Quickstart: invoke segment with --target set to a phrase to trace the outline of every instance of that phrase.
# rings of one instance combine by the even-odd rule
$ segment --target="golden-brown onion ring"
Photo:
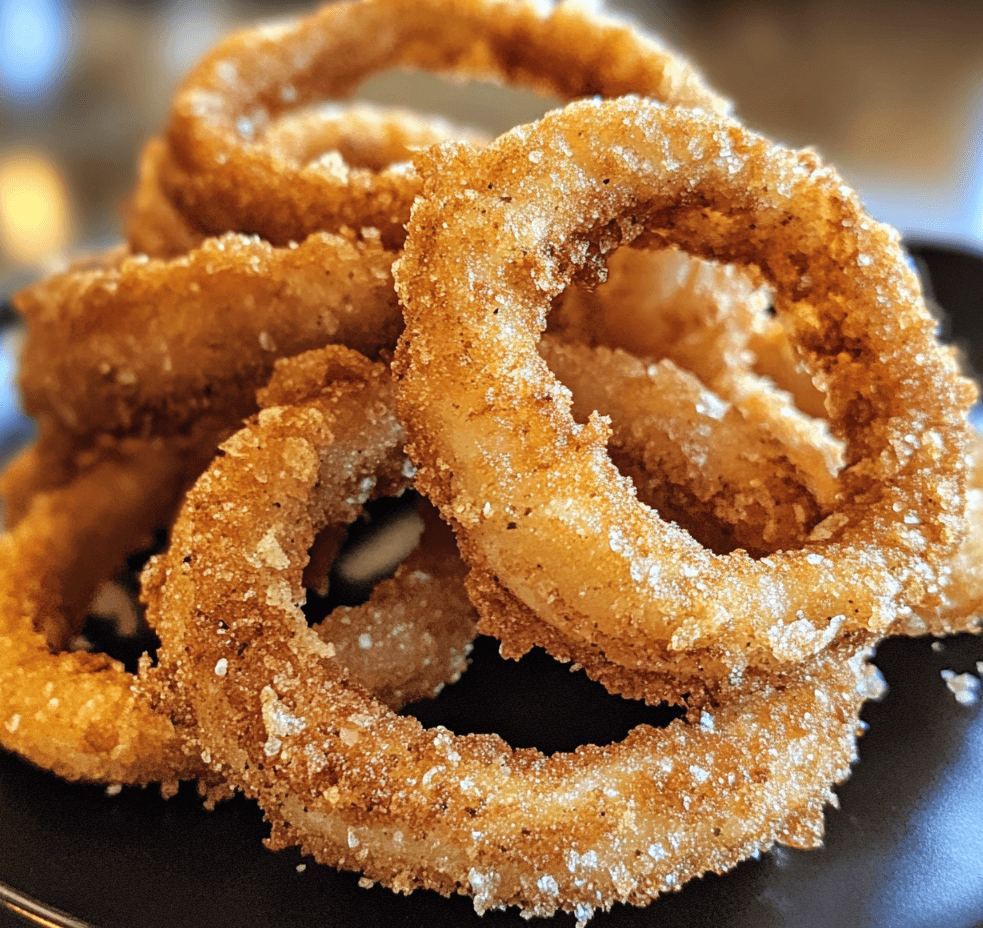
[[[172,512],[186,476],[184,462],[164,441],[122,441],[109,456],[60,489],[38,494],[17,526],[0,537],[0,744],[66,778],[115,783],[164,782],[169,790],[179,778],[208,776],[197,749],[188,752],[180,715],[171,720],[155,711],[162,671],[145,660],[140,679],[124,671],[121,664],[104,654],[63,651],[81,627],[94,592],[121,564],[126,555],[148,544],[152,533]],[[333,625],[322,630],[326,651],[337,652],[369,689],[394,707],[432,693],[461,674],[475,629],[474,616],[462,586],[463,568],[452,542],[431,527],[422,544],[393,579],[380,585],[366,605],[332,615]],[[302,369],[308,381],[340,373],[337,366],[312,364],[306,355],[281,368],[260,396],[267,405],[292,397],[292,376]],[[363,634],[384,637],[385,649],[364,641]],[[391,490],[405,485],[405,476],[389,481]],[[373,366],[359,358],[357,371]],[[213,795],[225,792],[212,783]]]
[[[62,430],[81,440],[102,433],[143,436],[177,434],[205,418],[227,432],[255,409],[254,392],[269,376],[277,358],[338,341],[372,356],[393,345],[402,324],[390,273],[392,257],[376,240],[318,233],[293,247],[276,248],[255,238],[231,233],[207,241],[188,255],[167,261],[127,255],[105,269],[75,270],[55,276],[16,295],[15,304],[28,322],[22,358],[21,383],[26,410],[38,419],[42,436]]]
[[[337,164],[322,166],[287,157],[263,139],[266,125],[285,111],[314,102],[346,95],[364,78],[386,68],[416,67],[453,77],[503,81],[567,99],[598,94],[609,96],[634,92],[683,105],[725,110],[728,104],[707,88],[692,66],[628,24],[596,16],[575,3],[546,8],[533,3],[502,0],[351,0],[329,5],[303,20],[245,31],[219,44],[183,82],[174,100],[166,135],[171,156],[162,166],[160,178],[168,197],[203,230],[217,233],[229,229],[253,232],[281,245],[315,231],[371,226],[379,229],[386,244],[399,246],[419,182],[413,170],[336,170]]]
[[[505,135],[483,151],[448,145],[420,159],[429,183],[411,218],[407,248],[394,270],[407,324],[394,360],[411,457],[420,468],[419,485],[455,526],[467,561],[499,578],[506,588],[561,633],[600,648],[608,659],[630,668],[672,669],[683,679],[724,678],[752,664],[779,667],[820,652],[846,632],[877,638],[931,593],[941,564],[962,537],[967,411],[976,390],[958,376],[953,356],[935,341],[935,328],[894,232],[867,217],[853,192],[812,153],[784,151],[727,119],[627,98],[616,101],[582,101]],[[603,275],[605,254],[626,243],[679,246],[705,258],[756,265],[776,293],[776,307],[805,363],[825,388],[833,431],[847,447],[838,510],[814,529],[807,546],[754,561],[742,551],[717,556],[640,504],[605,452],[607,429],[597,418],[580,427],[570,417],[570,396],[534,350],[552,300],[573,280],[596,281]]]
[[[352,169],[378,171],[409,160],[413,150],[451,139],[484,140],[478,132],[451,125],[438,117],[425,117],[410,111],[362,103],[345,106],[328,105],[286,114],[270,123],[264,135],[264,142],[274,156],[310,168],[316,161],[319,171],[330,167],[339,176]],[[200,245],[207,235],[168,198],[161,186],[161,172],[169,156],[166,140],[155,138],[148,142],[141,155],[138,181],[127,210],[126,221],[127,239],[133,251],[156,257],[176,257]]]
[[[78,629],[93,592],[145,538],[170,507],[179,488],[170,456],[145,442],[132,457],[106,461],[62,489],[36,496],[26,516],[0,540],[0,744],[66,778],[116,783],[168,782],[205,773],[200,758],[186,752],[176,728],[134,692],[135,678],[116,661],[103,654],[53,651]]]
[[[808,848],[820,842],[823,806],[854,758],[858,708],[875,683],[860,654],[825,653],[772,686],[754,688],[690,726],[677,720],[668,729],[636,728],[619,744],[545,756],[534,749],[513,750],[495,735],[456,736],[442,728],[425,730],[415,719],[396,715],[351,681],[324,652],[325,644],[307,625],[299,606],[306,549],[325,524],[346,520],[382,467],[398,462],[398,429],[378,398],[384,375],[366,370],[364,383],[341,383],[307,406],[264,412],[224,445],[225,451],[192,489],[155,573],[164,582],[152,595],[150,619],[162,638],[161,661],[197,718],[199,743],[216,772],[258,798],[273,828],[271,846],[297,844],[320,861],[357,870],[404,893],[418,887],[473,894],[477,911],[514,904],[531,916],[567,909],[582,919],[618,900],[640,904],[706,870],[722,871],[777,841]]]

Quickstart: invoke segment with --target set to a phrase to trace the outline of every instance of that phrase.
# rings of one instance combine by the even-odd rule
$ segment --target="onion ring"
[[[209,241],[187,256],[167,261],[130,256],[108,269],[60,274],[16,295],[15,304],[27,321],[28,333],[22,355],[21,382],[26,410],[40,421],[41,434],[62,429],[81,437],[107,432],[142,436],[179,433],[201,417],[216,419],[226,430],[255,409],[254,392],[271,374],[275,358],[338,341],[372,356],[393,344],[401,325],[390,273],[392,256],[377,244],[348,235],[315,234],[294,248],[279,249],[252,238],[230,233]]]
[[[231,233],[206,242],[192,253],[173,260],[148,259],[116,250],[96,260],[88,260],[18,294],[13,300],[28,322],[19,378],[26,410],[38,420],[39,438],[32,450],[1,481],[8,526],[22,517],[35,494],[64,484],[132,437],[162,437],[185,462],[186,483],[191,483],[209,461],[217,444],[256,409],[254,391],[268,378],[276,358],[339,340],[373,355],[393,345],[402,323],[391,279],[392,256],[371,236],[316,234],[292,248],[275,248],[254,238]]]
[[[198,742],[216,772],[258,798],[272,825],[271,847],[299,844],[320,861],[358,870],[404,893],[418,887],[473,894],[477,910],[515,904],[528,916],[568,909],[582,919],[617,900],[641,903],[708,869],[722,871],[777,840],[804,847],[819,843],[823,805],[834,800],[829,786],[846,775],[854,757],[859,705],[877,686],[860,654],[829,653],[795,670],[777,685],[752,689],[692,726],[677,721],[663,731],[640,725],[620,744],[545,757],[534,749],[514,751],[494,735],[455,736],[443,728],[424,730],[415,719],[397,716],[354,684],[325,651],[298,607],[307,548],[323,526],[345,520],[376,477],[376,463],[398,460],[396,425],[386,425],[382,405],[364,396],[370,385],[348,384],[324,393],[318,417],[279,407],[234,436],[189,494],[173,531],[170,549],[155,564],[149,617],[162,638],[161,661],[179,691],[193,706]],[[352,409],[367,411],[362,422]]]
[[[187,752],[175,727],[134,692],[135,678],[108,656],[83,652],[52,653],[50,643],[61,646],[79,626],[93,593],[172,505],[178,487],[171,459],[148,443],[131,458],[104,462],[64,488],[36,497],[26,515],[13,530],[0,536],[0,737],[1,745],[68,779],[143,784],[161,780],[170,791],[178,778],[205,775],[201,759]]]
[[[408,161],[413,150],[451,139],[484,140],[480,133],[452,125],[437,117],[424,117],[409,111],[366,104],[354,104],[349,106],[325,105],[307,111],[289,112],[271,123],[264,133],[264,143],[276,157],[312,169],[323,170],[330,164],[336,175],[342,175],[353,168],[377,171]],[[207,235],[170,200],[161,187],[161,172],[170,154],[164,139],[150,139],[141,154],[138,183],[131,197],[126,216],[126,237],[133,251],[156,257],[176,257],[200,246]]]
[[[264,130],[269,120],[294,107],[347,94],[360,80],[384,68],[421,67],[444,75],[513,82],[566,99],[597,94],[644,93],[668,102],[725,110],[728,104],[707,88],[691,65],[628,25],[594,16],[575,4],[562,4],[545,12],[537,5],[496,0],[421,0],[410,5],[394,0],[359,0],[328,5],[311,16],[292,23],[242,32],[219,44],[185,80],[175,97],[166,134],[171,156],[161,167],[160,179],[168,197],[203,230],[217,233],[229,229],[253,232],[280,246],[314,232],[368,226],[378,228],[387,246],[400,246],[405,235],[403,227],[420,184],[414,172],[401,169],[336,171],[337,164],[308,166],[265,143]]]
[[[139,677],[126,673],[120,663],[103,654],[62,651],[81,627],[94,592],[130,552],[143,546],[150,534],[172,512],[185,477],[184,464],[159,442],[131,441],[63,488],[37,495],[17,527],[0,536],[0,726],[0,744],[67,779],[117,783],[162,782],[169,793],[180,778],[203,777],[203,788],[214,800],[228,792],[203,766],[199,750],[189,750],[184,731],[188,722],[159,715],[161,670],[144,659]],[[464,568],[452,543],[431,525],[420,546],[390,580],[378,585],[367,605],[331,613],[331,623],[320,629],[326,652],[336,653],[370,691],[397,709],[409,700],[427,696],[461,676],[475,631],[474,615],[462,585]],[[346,358],[333,366],[302,356],[281,367],[260,395],[265,405],[290,396],[299,369],[308,378],[373,369],[371,362]],[[375,640],[366,646],[366,633]]]
[[[934,338],[934,326],[893,232],[867,218],[851,190],[813,154],[784,151],[723,118],[627,98],[612,102],[582,101],[508,134],[481,152],[450,145],[419,159],[428,187],[414,209],[407,248],[394,270],[407,324],[394,360],[410,457],[420,469],[419,484],[455,527],[468,563],[494,573],[508,589],[560,632],[600,648],[607,658],[628,668],[675,669],[683,679],[724,678],[752,664],[779,668],[818,653],[847,632],[876,639],[931,593],[940,564],[961,538],[965,480],[966,412],[975,392]],[[570,398],[534,350],[551,301],[573,280],[598,280],[605,253],[622,244],[675,244],[702,257],[756,265],[776,293],[776,310],[788,321],[789,337],[825,390],[833,430],[847,448],[838,511],[815,528],[806,547],[755,561],[742,552],[715,555],[638,503],[604,452],[607,431],[597,419],[578,427],[569,414]],[[521,430],[515,426],[517,408],[529,411]]]
[[[357,607],[335,609],[316,629],[322,640],[319,653],[342,663],[357,681],[395,709],[412,700],[431,695],[461,675],[476,630],[475,616],[463,588],[464,568],[453,545],[439,528],[432,525],[393,578],[376,585],[367,603]],[[390,495],[406,488],[411,471],[402,453],[402,431],[392,412],[392,387],[385,368],[344,347],[332,346],[279,361],[271,380],[257,395],[260,413],[221,447],[218,462],[248,454],[249,446],[276,429],[334,438],[332,464],[351,469],[348,481],[330,489],[343,495],[338,503],[346,517],[342,525],[354,520],[371,494]],[[164,649],[155,668],[147,668],[140,686],[154,704],[164,706],[183,732],[194,725],[194,712],[175,681]],[[159,599],[169,571],[162,557],[149,561],[142,579],[148,622],[155,627],[161,610]],[[246,560],[271,567],[283,561],[274,535],[257,538]],[[326,432],[328,422],[367,419],[366,423],[336,435]],[[267,599],[287,596],[283,583],[267,588]],[[363,458],[379,465],[378,473],[364,473]],[[354,490],[349,486],[356,471],[361,474]],[[287,446],[303,446],[299,439]]]

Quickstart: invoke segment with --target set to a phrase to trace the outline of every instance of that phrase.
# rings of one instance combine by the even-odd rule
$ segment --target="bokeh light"
[[[72,31],[70,6],[63,0],[0,0],[0,98],[11,105],[33,109],[41,106],[57,87],[68,59]]]
[[[61,173],[56,165],[48,155],[38,150],[20,149],[0,153],[0,250],[6,260],[15,265],[37,265],[64,253],[71,237],[71,224],[68,192]]]

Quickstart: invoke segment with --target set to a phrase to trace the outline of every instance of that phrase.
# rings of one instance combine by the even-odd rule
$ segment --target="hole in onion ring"
[[[154,663],[160,642],[156,634],[145,621],[145,608],[139,600],[140,572],[150,557],[166,550],[168,538],[167,530],[159,529],[154,532],[151,544],[130,554],[111,581],[104,582],[96,591],[88,610],[82,627],[69,643],[69,649],[103,653],[122,662],[127,672],[136,674],[141,656],[146,652]]]
[[[607,446],[612,462],[634,485],[639,499],[716,554],[742,549],[755,558],[802,546],[812,529],[830,513],[836,492],[835,477],[841,464],[841,445],[829,434],[822,394],[800,368],[785,329],[769,310],[772,295],[751,270],[692,257],[675,248],[644,252],[623,247],[609,256],[607,280],[592,290],[572,286],[555,299],[548,332],[538,349],[555,376],[573,393],[573,418],[584,425],[595,411],[609,417],[612,430]]]
[[[319,622],[338,606],[357,606],[365,602],[378,582],[392,576],[398,566],[415,547],[423,529],[423,523],[416,511],[421,497],[410,490],[401,497],[385,497],[367,502],[364,515],[349,527],[339,547],[337,541],[320,557],[317,550],[325,536],[323,531],[312,548],[312,560],[305,574],[305,584],[310,591],[304,611],[310,625]]]
[[[583,672],[570,673],[570,666],[558,662],[538,647],[516,662],[499,656],[499,641],[483,635],[476,640],[468,672],[452,686],[444,689],[437,697],[408,704],[400,713],[417,718],[427,729],[440,725],[460,735],[497,733],[514,747],[534,747],[548,755],[576,750],[582,744],[607,745],[623,740],[636,725],[663,727],[685,714],[681,707],[654,706],[607,693],[603,686],[588,679]]]
[[[478,127],[497,135],[522,122],[538,119],[546,112],[562,104],[556,96],[544,96],[533,91],[480,80],[450,81],[428,72],[412,70],[389,70],[370,77],[360,85],[356,99],[392,106],[410,107],[418,111],[433,111],[454,122]]]

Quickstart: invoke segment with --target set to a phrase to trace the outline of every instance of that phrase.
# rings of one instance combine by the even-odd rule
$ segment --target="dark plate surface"
[[[891,689],[884,701],[867,705],[863,716],[868,728],[852,778],[838,790],[842,808],[828,811],[826,848],[812,852],[777,850],[722,877],[708,876],[641,910],[620,906],[594,917],[595,926],[807,928],[973,928],[983,925],[983,713],[979,705],[959,706],[941,678],[942,670],[976,673],[983,654],[982,638],[962,636],[933,644],[926,639],[885,642],[876,659]],[[270,853],[261,844],[266,827],[256,806],[240,798],[207,813],[189,786],[167,802],[154,790],[125,789],[111,796],[102,787],[69,785],[0,751],[0,903],[0,925],[43,924],[125,928],[249,926],[283,928],[350,926],[516,926],[528,924],[513,911],[476,916],[466,898],[444,899],[427,891],[401,898],[380,887],[359,888],[357,876],[318,866],[295,852]],[[545,750],[569,749],[585,741],[615,741],[639,721],[659,722],[661,713],[611,696],[540,654],[500,667],[493,641],[479,641],[473,665],[459,683],[417,712],[427,724],[442,723],[457,731],[496,729],[516,745],[534,744]],[[912,251],[932,271],[935,294],[951,313],[950,332],[975,362],[983,357],[983,260],[967,253],[916,245]],[[22,428],[16,418],[0,416],[4,431]],[[574,918],[560,915],[549,923],[573,927]]]

